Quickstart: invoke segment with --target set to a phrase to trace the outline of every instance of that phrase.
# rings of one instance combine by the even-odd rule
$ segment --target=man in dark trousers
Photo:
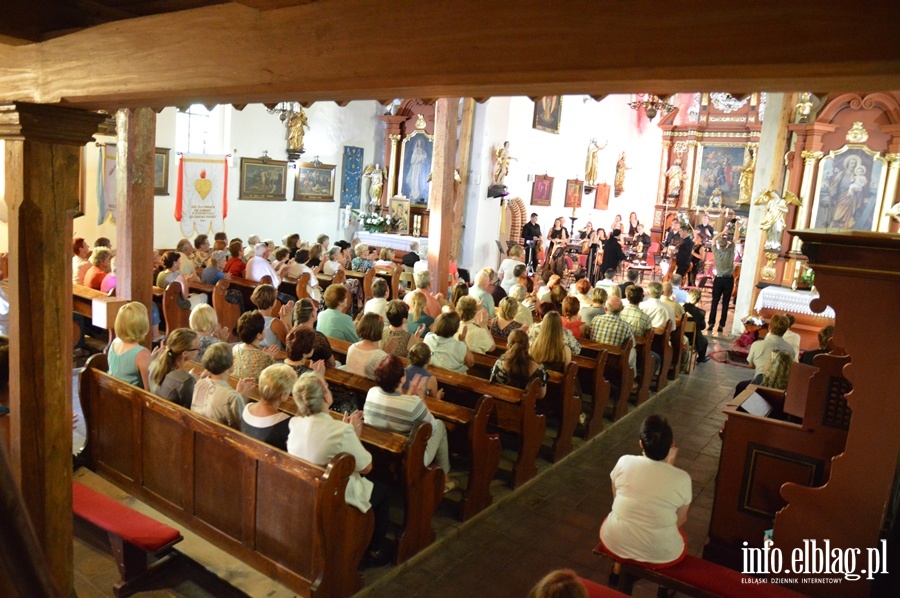
[[[601,272],[605,272],[610,269],[617,271],[620,263],[627,258],[620,244],[619,239],[622,230],[614,229],[609,238],[604,244],[604,251],[600,269]]]
[[[699,289],[693,288],[687,292],[688,296],[688,301],[683,304],[686,313],[688,313],[696,324],[696,340],[694,343],[697,353],[699,363],[704,363],[710,360],[707,355],[708,345],[708,340],[702,332],[705,326],[705,320],[706,313],[698,305],[701,298],[701,293]]]
[[[716,274],[713,282],[711,303],[707,330],[712,331],[716,324],[717,310],[720,299],[722,303],[721,315],[717,332],[720,334],[724,332],[724,326],[726,322],[734,284],[734,268],[735,246],[737,240],[731,237],[731,229],[727,225],[726,229],[717,234],[712,240],[712,245],[715,262]]]
[[[531,213],[530,220],[523,226],[522,233],[523,244],[525,245],[527,258],[525,262],[531,265],[532,270],[536,269],[538,264],[537,245],[540,241],[542,237],[540,226],[537,222],[539,216],[535,213]]]

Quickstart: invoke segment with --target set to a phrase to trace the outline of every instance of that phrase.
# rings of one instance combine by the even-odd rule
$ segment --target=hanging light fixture
[[[668,113],[674,110],[675,106],[662,99],[657,94],[646,94],[640,93],[635,95],[633,101],[629,102],[629,106],[638,112],[643,109],[648,119],[652,121],[656,116],[660,112]]]

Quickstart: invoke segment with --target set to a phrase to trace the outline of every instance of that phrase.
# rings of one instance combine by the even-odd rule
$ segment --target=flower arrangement
[[[748,316],[741,321],[745,326],[764,327],[766,326],[766,322],[762,317],[756,316]]]
[[[815,274],[813,268],[806,267],[804,271],[800,276],[800,280],[810,287],[814,287]]]
[[[360,210],[352,210],[353,215],[358,221],[363,229],[368,232],[385,232],[391,229],[394,225],[394,221],[392,217],[388,216],[383,216],[377,213],[365,213]]]

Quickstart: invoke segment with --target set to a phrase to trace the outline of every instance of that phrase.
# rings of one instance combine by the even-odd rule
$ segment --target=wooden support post
[[[473,139],[475,100],[471,98],[464,98],[462,104],[462,112],[457,162],[461,180],[454,195],[452,218],[453,222],[463,223],[465,214],[465,205],[469,180],[469,169]],[[463,232],[463,226],[459,225],[453,232],[450,242],[450,255],[452,260],[458,260],[459,254],[459,247]]]
[[[58,592],[68,594],[73,584],[72,514],[71,507],[72,457],[71,407],[72,333],[72,241],[74,212],[79,209],[81,152],[103,119],[101,115],[73,109],[22,103],[0,105],[0,139],[5,140],[5,195],[9,210],[10,328],[10,348],[11,466]]]
[[[457,118],[459,98],[443,98],[436,101],[434,133],[435,138],[432,167],[432,204],[430,210],[428,267],[432,275],[432,292],[446,294],[448,289],[450,246],[454,223],[452,218],[453,200],[455,193],[454,173],[457,142]]]
[[[120,110],[117,114],[117,156],[116,199],[117,297],[143,303],[150,311],[152,300],[150,275],[153,247],[154,173],[155,130],[156,113],[147,107],[134,110]]]

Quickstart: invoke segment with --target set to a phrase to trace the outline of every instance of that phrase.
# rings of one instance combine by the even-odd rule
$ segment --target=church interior
[[[0,534],[0,589],[4,595],[317,596],[619,596],[898,596],[900,489],[900,377],[892,349],[900,287],[900,52],[895,29],[900,6],[878,5],[865,13],[834,0],[811,9],[766,0],[750,8],[714,0],[702,7],[578,0],[554,6],[531,0],[509,8],[468,0],[387,7],[375,0],[166,0],[159,2],[38,0],[0,25],[0,379],[0,502],[9,533]],[[288,347],[301,301],[313,306],[312,326],[338,311],[355,325],[357,343],[322,334],[334,359],[319,372],[335,421],[355,425],[343,405],[366,412],[355,443],[370,454],[371,474],[347,451],[317,463],[276,447],[113,376],[120,320],[132,302],[161,318],[134,345],[171,353],[174,329],[194,328],[195,299],[214,315],[237,354],[248,311],[288,324],[273,356],[296,370]],[[384,384],[349,368],[372,300],[391,305],[420,293],[438,306],[421,333],[435,360],[439,325],[449,313],[468,360],[461,370],[427,366],[441,393],[420,398],[432,422],[403,433],[376,428],[362,403]],[[626,509],[617,478],[629,456],[648,455],[646,428],[658,416],[667,419],[673,449],[664,460],[690,488],[680,531],[682,554],[671,567],[619,554],[599,530]],[[514,353],[513,335],[499,333],[510,305],[526,311],[532,359],[543,330],[561,320],[565,364],[546,368],[541,384],[501,385],[494,374]],[[352,506],[351,487],[358,478],[376,480],[390,507],[387,550],[373,550],[380,515]],[[105,262],[113,290],[72,283],[83,243]],[[757,351],[785,341],[796,348],[777,381]],[[611,341],[607,324],[639,303],[647,324]],[[538,589],[553,570],[574,570],[575,593]],[[279,407],[286,422],[307,419],[294,388]],[[660,326],[629,285],[676,314]],[[198,278],[170,268],[187,240]],[[442,471],[431,447],[443,431],[452,471]],[[263,383],[248,395],[226,371],[222,384],[261,406]],[[179,366],[199,381],[216,374],[198,358]],[[200,281],[230,258],[240,262],[241,273]],[[267,282],[276,289],[273,312],[256,302]],[[477,315],[469,318],[457,293],[477,298]],[[270,279],[251,276],[250,260],[264,260]],[[377,339],[395,327],[382,310]],[[492,347],[475,349],[475,331]]]

